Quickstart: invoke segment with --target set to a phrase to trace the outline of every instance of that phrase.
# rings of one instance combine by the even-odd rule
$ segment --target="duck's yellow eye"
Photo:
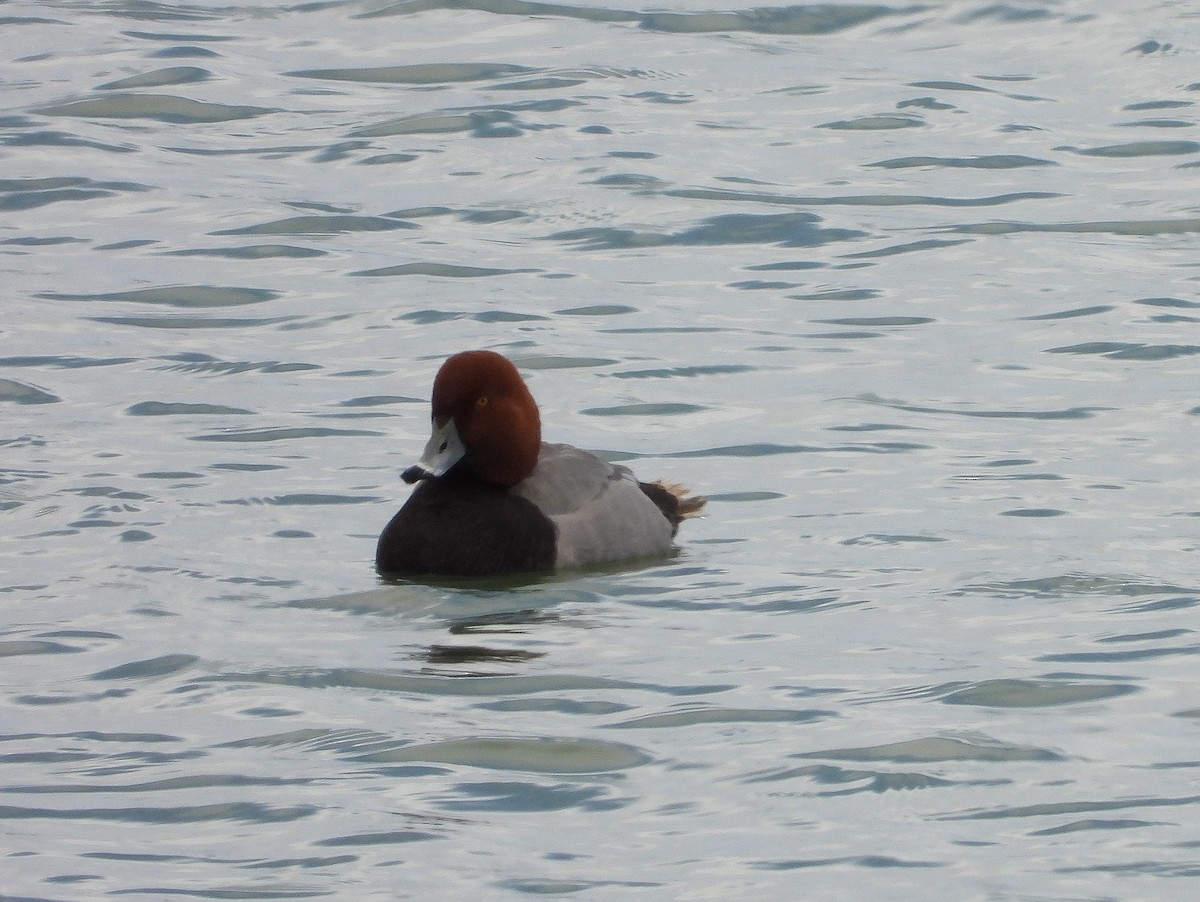
[[[489,402],[489,398],[486,396],[482,396],[477,399],[475,403],[477,408],[482,408],[487,406]]]

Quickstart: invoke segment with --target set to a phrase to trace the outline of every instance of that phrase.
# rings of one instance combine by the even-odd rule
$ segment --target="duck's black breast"
[[[529,500],[478,480],[457,476],[452,472],[440,478],[423,480],[381,533],[377,546],[376,567],[381,573],[392,575],[440,574],[454,576],[483,576],[552,570],[555,565],[556,530],[552,522]]]

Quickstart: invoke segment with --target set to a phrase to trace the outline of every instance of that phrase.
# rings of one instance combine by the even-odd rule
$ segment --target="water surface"
[[[3,893],[14,898],[619,898],[1189,899],[1196,893],[1198,498],[1197,100],[1197,20],[1186,4],[1097,2],[820,4],[755,7],[509,2],[146,3],[11,0],[0,7],[0,407],[0,438]],[[542,407],[546,433],[710,495],[707,518],[685,524],[676,556],[649,565],[478,585],[384,584],[371,569],[376,534],[407,494],[397,476],[425,443],[429,383],[446,354],[492,347],[517,361]]]

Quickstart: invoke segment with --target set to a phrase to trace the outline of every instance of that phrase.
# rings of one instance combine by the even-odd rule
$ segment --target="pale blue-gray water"
[[[0,899],[501,899],[540,895],[595,899],[1194,899],[1200,890],[1200,478],[1200,127],[1200,12],[1189,2],[932,0],[739,7],[705,2],[436,0],[283,3],[9,0],[0,4],[0,658]],[[382,582],[372,569],[375,535],[408,494],[398,477],[427,439],[429,383],[445,355],[475,346],[516,360],[542,407],[547,439],[577,444],[711,496],[706,518],[685,523],[671,559],[533,580],[463,586]]]

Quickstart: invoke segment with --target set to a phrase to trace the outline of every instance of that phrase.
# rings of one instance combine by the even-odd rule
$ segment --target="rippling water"
[[[1051,0],[729,7],[468,0],[283,3],[9,1],[0,5],[1,575],[3,898],[491,898],[535,894],[604,898],[1184,899],[1195,895],[1200,817],[1197,438],[1200,20],[1190,4]],[[519,362],[542,406],[548,439],[576,443],[710,495],[707,519],[686,523],[677,557],[655,564],[500,585],[384,585],[371,570],[374,538],[407,493],[397,476],[425,442],[428,388],[441,358],[468,347],[498,348]]]

